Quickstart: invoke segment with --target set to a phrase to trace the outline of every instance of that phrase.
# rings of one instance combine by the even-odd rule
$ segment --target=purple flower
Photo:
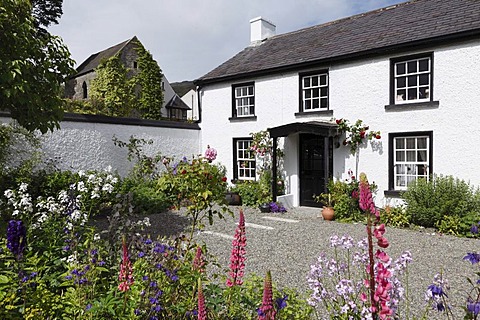
[[[18,260],[22,257],[26,244],[26,229],[21,220],[16,221],[12,220],[8,222],[7,233],[7,247],[14,255]]]
[[[476,316],[480,313],[480,302],[476,301],[476,302],[469,300],[467,303],[467,308],[468,312]]]
[[[88,305],[87,303],[86,310],[90,310],[92,307],[93,306],[89,303]]]
[[[141,315],[141,311],[139,309],[135,309],[134,312],[134,314],[138,316]]]
[[[479,230],[477,225],[472,225],[470,230],[472,234],[478,234]]]
[[[149,298],[150,303],[152,304],[156,304],[158,301],[156,298],[152,297],[153,298]]]
[[[428,289],[432,294],[432,296],[436,296],[440,297],[443,296],[447,297],[446,293],[443,291],[442,287],[438,286],[434,284],[433,284],[429,286]]]
[[[138,255],[139,258],[141,258],[145,256],[145,253],[143,252],[139,252]]]
[[[288,299],[288,295],[284,295],[284,297],[282,298],[277,298],[275,302],[276,302],[277,311],[281,310],[287,306],[286,300]]]
[[[149,238],[145,240],[144,243],[145,244],[149,245],[150,244],[152,243],[152,240]]]
[[[467,254],[463,259],[463,260],[467,260],[471,262],[472,264],[476,264],[480,262],[480,255],[477,253],[467,253]]]

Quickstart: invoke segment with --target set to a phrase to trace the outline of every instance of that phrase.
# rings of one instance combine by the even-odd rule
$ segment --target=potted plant
[[[317,196],[314,196],[314,200],[317,202],[321,203],[323,206],[322,212],[321,213],[324,220],[330,221],[334,219],[334,212],[335,214],[334,208],[334,204],[333,199],[331,193],[323,193]]]

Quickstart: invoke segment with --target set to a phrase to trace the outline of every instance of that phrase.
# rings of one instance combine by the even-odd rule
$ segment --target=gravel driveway
[[[365,226],[361,224],[353,224],[324,221],[319,215],[320,209],[308,208],[294,208],[283,214],[271,213],[260,213],[259,209],[244,208],[247,238],[247,251],[246,274],[252,272],[263,276],[267,270],[271,270],[273,280],[280,288],[284,286],[293,287],[306,294],[308,286],[306,280],[310,269],[310,265],[314,263],[321,252],[331,250],[329,238],[332,234],[340,236],[348,234],[358,241],[366,237]],[[449,281],[451,289],[449,295],[451,305],[465,306],[466,290],[470,288],[466,277],[475,278],[473,272],[478,271],[478,266],[472,266],[470,262],[463,260],[467,252],[478,252],[480,243],[479,239],[468,239],[436,234],[432,232],[388,228],[384,236],[391,242],[387,252],[394,260],[405,250],[410,250],[414,259],[409,268],[409,288],[412,299],[411,305],[418,317],[427,307],[424,300],[425,289],[432,283],[434,275],[442,271]],[[239,207],[231,207],[236,217],[227,216],[224,220],[216,218],[212,226],[207,225],[205,229],[195,235],[196,241],[206,243],[210,253],[216,255],[220,264],[224,267],[228,266],[233,237],[238,219]],[[176,229],[171,223],[185,222],[181,212],[171,212],[151,217],[152,226],[167,230]],[[462,319],[463,311],[454,306],[456,319]],[[431,311],[428,319],[441,319],[438,313]],[[156,218],[162,221],[155,222]]]

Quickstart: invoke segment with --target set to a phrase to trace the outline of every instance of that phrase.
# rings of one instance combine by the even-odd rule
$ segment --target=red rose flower
[[[224,182],[228,181],[227,180],[227,177],[223,177],[222,180]]]

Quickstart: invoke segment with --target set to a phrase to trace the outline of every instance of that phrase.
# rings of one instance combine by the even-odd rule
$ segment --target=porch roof
[[[267,128],[272,138],[283,137],[296,133],[305,133],[314,134],[326,137],[332,137],[338,135],[339,133],[337,124],[331,122],[312,121],[308,122],[297,122],[271,128]]]

